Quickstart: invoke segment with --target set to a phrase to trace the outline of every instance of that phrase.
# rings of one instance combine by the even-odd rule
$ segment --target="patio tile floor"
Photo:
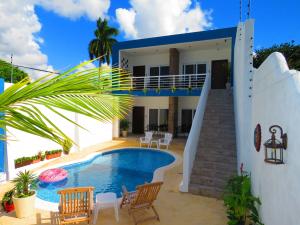
[[[165,172],[164,184],[155,203],[155,206],[160,216],[160,222],[153,220],[141,223],[145,225],[153,225],[157,224],[164,225],[224,225],[227,221],[225,211],[225,209],[221,200],[199,196],[179,192],[178,188],[182,177],[182,162]],[[36,224],[41,225],[58,224],[57,214],[52,212],[37,209],[35,215],[29,218],[23,219],[19,219],[15,217],[15,213],[8,213],[0,212],[0,225],[23,225]],[[90,153],[103,151],[109,149],[128,147],[138,147],[139,145],[136,139],[130,137],[126,139],[121,138],[85,149],[81,151],[60,158],[49,163],[54,164],[78,159]],[[126,209],[120,210],[120,221],[116,222],[113,209],[105,209],[100,211],[97,222],[98,225],[132,225],[133,222]],[[169,149],[182,157],[185,142],[185,139],[175,139]],[[12,187],[12,184],[8,183],[0,186],[0,196],[1,198],[4,192]],[[141,212],[141,216],[143,217],[150,212],[144,211],[146,212]],[[48,166],[50,164],[42,166]]]

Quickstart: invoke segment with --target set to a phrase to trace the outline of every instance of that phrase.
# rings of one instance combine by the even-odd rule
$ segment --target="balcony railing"
[[[202,88],[203,85],[205,81],[205,78],[207,74],[183,74],[181,75],[170,75],[152,76],[130,77],[130,85],[132,90],[149,89],[195,89]]]

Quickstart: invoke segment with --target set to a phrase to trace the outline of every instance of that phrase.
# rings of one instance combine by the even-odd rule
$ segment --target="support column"
[[[169,96],[169,103],[168,120],[168,132],[173,134],[174,136],[175,134],[178,123],[178,97]]]
[[[178,125],[178,97],[169,96],[169,102],[168,121],[168,132],[173,133],[171,134],[175,135],[176,129]],[[175,48],[170,48],[169,51],[169,71],[170,75],[178,75],[179,73],[179,51]],[[173,84],[173,82],[171,85],[172,88]],[[175,82],[176,84],[176,80],[175,78]]]

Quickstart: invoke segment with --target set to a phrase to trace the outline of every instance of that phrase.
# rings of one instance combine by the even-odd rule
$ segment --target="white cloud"
[[[122,31],[124,31],[126,37],[131,38],[141,38],[157,36],[174,34],[187,32],[200,31],[211,27],[212,25],[211,10],[205,11],[201,8],[199,3],[197,2],[192,6],[192,0],[163,0],[165,1],[157,0],[131,0],[130,3],[132,8],[128,9],[120,8],[116,9],[116,17]]]
[[[73,19],[76,19],[82,16],[86,16],[91,20],[95,20],[99,18],[99,16],[102,17],[106,16],[106,14],[110,6],[110,0],[35,0],[36,4],[40,5],[44,8],[48,10],[54,11],[56,13],[62,16]]]
[[[10,61],[10,56],[13,52],[13,61],[15,64],[24,65],[31,67],[37,67],[43,69],[48,68],[47,61],[48,61],[47,56],[41,52],[39,44],[42,42],[42,38],[38,37],[37,33],[41,30],[41,25],[36,14],[35,14],[33,5],[27,1],[17,0],[10,1],[1,1],[0,4],[0,58],[5,60]],[[41,73],[34,73],[35,77]]]
[[[49,65],[47,55],[42,52],[39,46],[45,42],[44,38],[40,37],[38,34],[42,26],[34,10],[35,5],[39,5],[49,10],[53,10],[54,12],[66,17],[74,19],[82,16],[86,16],[92,20],[96,20],[99,16],[103,16],[107,11],[110,4],[110,0],[28,0],[0,0],[0,58],[9,62],[11,53],[13,53],[13,60],[14,64],[37,68],[45,70],[54,71],[53,66]],[[46,73],[30,70],[26,70],[32,77],[34,79],[45,74]]]
[[[135,21],[136,12],[132,9],[126,10],[128,9],[118,8],[116,11],[116,15],[117,19],[120,24],[120,26],[121,30],[125,33],[125,37],[130,38],[130,37],[137,38],[137,31],[134,25]]]

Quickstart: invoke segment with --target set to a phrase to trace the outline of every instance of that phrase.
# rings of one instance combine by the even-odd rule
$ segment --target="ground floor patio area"
[[[162,225],[182,225],[186,224],[191,225],[223,225],[227,223],[226,215],[222,200],[183,193],[179,192],[179,187],[182,177],[182,162],[180,159],[179,162],[172,168],[165,172],[164,183],[157,199],[154,204],[160,216],[160,222],[153,220],[141,223],[147,225],[159,224]],[[109,142],[93,146],[83,150],[57,159],[43,166],[44,167],[59,163],[77,160],[91,153],[104,151],[109,149],[113,149],[127,147],[138,147],[139,143],[137,138],[130,137],[125,139],[120,138]],[[29,218],[23,219],[19,219],[15,217],[15,213],[6,213],[1,210],[0,215],[0,225],[31,225],[35,224],[39,225],[58,224],[57,213],[38,209],[36,209],[35,215]],[[132,219],[125,208],[120,210],[120,222],[115,221],[114,210],[109,208],[100,211],[98,216],[97,225],[130,225],[134,224]],[[185,143],[185,139],[175,139],[169,149],[169,150],[182,157]],[[0,197],[2,198],[3,194],[12,187],[12,184],[8,183],[0,186]],[[138,213],[136,218],[144,218],[147,214],[152,213],[151,210]]]

